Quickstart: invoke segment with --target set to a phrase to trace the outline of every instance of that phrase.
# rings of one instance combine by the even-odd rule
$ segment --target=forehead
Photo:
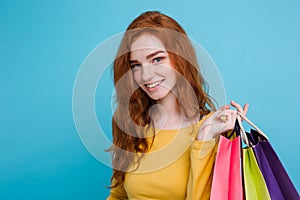
[[[130,51],[132,52],[140,50],[165,50],[165,48],[163,44],[160,39],[159,39],[155,36],[148,34],[144,34],[135,39],[134,41],[131,45],[130,47]]]

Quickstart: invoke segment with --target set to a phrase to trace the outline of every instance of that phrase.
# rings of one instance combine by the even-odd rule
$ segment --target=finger
[[[222,111],[216,115],[216,118],[224,122],[233,116],[233,117],[236,116],[237,111],[235,110],[226,110]],[[235,122],[235,119],[234,120]]]
[[[225,105],[223,106],[218,110],[220,110],[222,111],[230,109],[230,105]]]
[[[235,110],[229,110],[231,111],[227,112],[228,116],[226,121],[224,123],[225,127],[224,125],[224,131],[228,131],[233,129],[234,128],[237,114],[237,111]]]
[[[223,106],[219,109],[216,111],[214,115],[218,118],[223,115],[224,115],[224,111],[227,110],[231,109],[230,108],[230,105],[225,105]]]
[[[231,105],[235,107],[239,112],[244,113],[244,111],[242,107],[240,106],[241,105],[232,100],[230,103],[231,103]]]
[[[249,107],[249,104],[248,103],[244,105],[243,111],[244,113],[242,114],[246,115],[248,111]]]
[[[237,111],[233,112],[232,112],[231,116],[231,120],[230,129],[231,130],[234,128],[237,116]]]
[[[235,110],[233,110],[230,114],[229,121],[228,119],[229,123],[228,121],[229,124],[228,125],[230,130],[234,128],[235,123],[237,115],[237,111]]]

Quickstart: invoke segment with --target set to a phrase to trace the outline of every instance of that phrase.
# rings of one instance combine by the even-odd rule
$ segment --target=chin
[[[157,93],[157,95],[149,94],[147,95],[153,100],[157,100],[155,101],[163,99],[166,95],[167,94],[162,94],[158,95]]]
[[[148,89],[144,88],[143,89],[152,100],[160,100],[166,97],[170,92],[169,90],[162,90],[154,92],[150,92],[146,90]]]

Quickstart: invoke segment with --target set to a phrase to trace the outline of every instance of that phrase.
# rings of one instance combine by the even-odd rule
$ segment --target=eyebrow
[[[165,53],[165,51],[159,50],[157,51],[152,53],[146,56],[147,59],[149,59],[155,56],[160,53]]]
[[[146,56],[146,59],[149,59],[155,56],[160,53],[167,53],[165,51],[159,50],[157,51],[156,51]],[[135,60],[131,60],[128,62],[132,63],[136,63],[139,61]]]

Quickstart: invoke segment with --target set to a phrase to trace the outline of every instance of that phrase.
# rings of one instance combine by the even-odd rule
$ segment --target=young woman
[[[173,19],[159,12],[151,11],[140,14],[128,27],[122,41],[114,63],[114,82],[116,90],[116,110],[114,114],[112,123],[113,133],[113,146],[109,149],[112,153],[113,174],[110,195],[107,200],[122,199],[167,199],[174,199],[178,200],[189,199],[209,199],[215,158],[219,135],[234,128],[236,117],[236,110],[231,110],[229,105],[223,106],[220,110],[215,110],[215,106],[205,90],[206,86],[204,79],[201,75],[194,50],[183,28]],[[238,104],[232,101],[231,105],[244,114],[248,111],[248,103],[243,108]]]

